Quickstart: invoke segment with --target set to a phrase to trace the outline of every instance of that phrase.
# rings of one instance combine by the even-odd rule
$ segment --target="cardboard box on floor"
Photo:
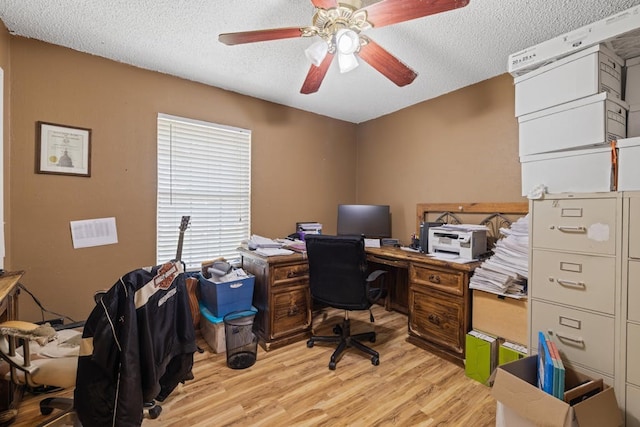
[[[502,405],[502,410],[508,413],[508,419],[512,420],[510,425],[541,425],[557,427],[616,427],[622,425],[621,412],[618,408],[613,388],[606,386],[603,391],[573,406],[544,392],[537,387],[537,356],[533,355],[501,366],[496,369],[492,393],[493,397]],[[566,391],[591,378],[580,373],[566,368]],[[517,424],[513,423],[513,419],[521,419],[523,423]]]

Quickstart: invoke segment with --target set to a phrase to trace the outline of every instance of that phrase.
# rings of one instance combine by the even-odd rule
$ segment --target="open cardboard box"
[[[523,422],[522,425],[541,425],[557,427],[570,427],[576,425],[580,427],[616,427],[622,425],[622,418],[613,389],[605,384],[604,390],[573,406],[537,388],[537,356],[533,355],[498,367],[494,374],[494,382],[492,390],[493,397],[502,404],[504,410],[515,413],[511,417],[531,421],[531,423]],[[565,378],[567,391],[574,387],[591,378],[566,367]]]

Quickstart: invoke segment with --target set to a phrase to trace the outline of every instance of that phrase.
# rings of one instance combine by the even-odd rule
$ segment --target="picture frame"
[[[37,126],[36,165],[36,173],[90,177],[91,173],[91,129],[38,121]]]

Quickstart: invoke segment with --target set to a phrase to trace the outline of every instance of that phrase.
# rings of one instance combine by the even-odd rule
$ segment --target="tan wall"
[[[93,291],[110,287],[120,275],[132,269],[155,263],[156,173],[156,119],[159,112],[229,125],[252,130],[252,232],[269,236],[284,236],[294,231],[296,221],[321,221],[328,232],[335,232],[337,203],[355,202],[356,125],[289,108],[154,72],[147,71],[29,39],[14,37],[11,41],[11,166],[12,192],[9,201],[12,219],[8,226],[12,241],[8,269],[27,271],[23,281],[48,309],[80,319],[90,313]],[[35,174],[36,124],[37,120],[92,129],[91,178]],[[115,216],[118,230],[118,244],[73,250],[68,221]],[[38,320],[39,312],[24,292],[21,299],[21,318]],[[4,34],[0,40],[0,49],[6,45]]]
[[[410,235],[416,231],[416,204],[424,202],[501,202],[524,201],[520,194],[521,181],[518,154],[518,129],[514,111],[514,95],[513,78],[505,74],[360,125],[358,129],[357,196],[358,203],[391,204],[393,236],[408,244]]]
[[[10,93],[10,80],[11,76],[10,55],[11,38],[3,22],[0,20],[0,66],[3,70],[4,76],[4,83],[3,87],[4,93],[4,99],[0,100],[3,104],[3,163],[4,218],[5,222],[10,222],[10,210],[8,205],[8,201],[10,197],[10,130],[11,126],[10,119],[10,105],[9,101]],[[4,268],[9,266],[10,254],[5,250]],[[8,248],[11,243],[9,234],[5,232],[5,247]],[[1,222],[0,226],[4,226]]]

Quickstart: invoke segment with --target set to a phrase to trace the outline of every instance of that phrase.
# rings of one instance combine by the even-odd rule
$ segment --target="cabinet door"
[[[630,202],[629,219],[629,228],[628,232],[629,240],[629,257],[631,258],[640,259],[640,197],[629,198]]]
[[[640,427],[640,388],[628,385],[626,391],[626,427]]]
[[[300,286],[280,289],[272,294],[272,307],[271,311],[272,317],[271,322],[272,326],[270,339],[273,339],[293,333],[305,330],[311,326],[310,295],[308,285],[306,282]]]
[[[628,263],[628,281],[627,279],[628,293],[627,303],[628,311],[628,319],[633,321],[640,322],[640,260],[630,261]]]
[[[602,254],[615,255],[617,246],[616,242],[617,198],[604,198],[602,199],[547,199],[534,202],[532,247]]]
[[[640,387],[640,325],[629,323],[627,326],[627,353],[626,357],[627,365],[627,381],[639,387]]]
[[[450,349],[458,353],[464,353],[464,335],[467,331],[463,331],[463,303],[462,298],[432,290],[423,287],[416,291],[413,283],[410,292],[410,309],[409,328],[410,332],[428,341],[434,342]]]

